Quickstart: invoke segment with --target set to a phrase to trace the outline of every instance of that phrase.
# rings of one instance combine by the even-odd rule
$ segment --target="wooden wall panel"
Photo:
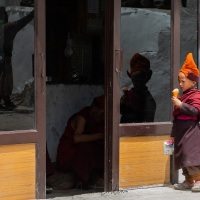
[[[0,146],[0,199],[7,200],[21,200],[34,199],[35,197],[35,161],[36,163],[35,156],[35,144],[19,144],[15,145],[4,145]]]
[[[165,155],[163,149],[163,142],[170,137],[168,136],[142,136],[138,137],[124,137],[120,138],[120,149],[119,180],[119,188],[130,188],[140,186],[159,184],[165,184],[170,182],[170,157]]]

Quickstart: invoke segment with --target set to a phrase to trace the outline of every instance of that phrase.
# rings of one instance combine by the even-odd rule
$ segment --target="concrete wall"
[[[104,89],[103,86],[85,85],[65,85],[61,84],[53,85],[48,85],[47,83],[47,110],[46,114],[47,118],[47,141],[50,157],[51,155],[52,161],[55,161],[57,148],[59,141],[60,138],[63,133],[69,117],[73,114],[78,111],[85,106],[89,105],[91,104],[94,97],[100,95],[104,93]]]

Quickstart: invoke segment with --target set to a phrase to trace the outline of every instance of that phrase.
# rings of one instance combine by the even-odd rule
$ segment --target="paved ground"
[[[87,192],[92,192],[90,193],[86,193],[87,191],[83,191],[79,190],[53,191],[51,194],[47,195],[47,199],[62,200],[199,200],[200,198],[200,193],[195,193],[188,190],[189,191],[181,191],[175,190],[170,186],[162,186],[160,187],[138,188],[137,189],[118,191],[110,193],[101,192],[95,191],[89,191]]]

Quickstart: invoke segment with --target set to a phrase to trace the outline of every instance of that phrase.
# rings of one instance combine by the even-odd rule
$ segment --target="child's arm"
[[[198,115],[198,109],[195,107],[186,103],[182,102],[177,98],[176,97],[172,97],[172,101],[173,105],[179,107],[179,108],[181,111],[183,113],[187,115],[194,116]]]
[[[181,112],[188,115],[193,116],[197,116],[198,114],[198,109],[195,107],[186,103],[181,102],[183,103],[182,104],[180,108]]]

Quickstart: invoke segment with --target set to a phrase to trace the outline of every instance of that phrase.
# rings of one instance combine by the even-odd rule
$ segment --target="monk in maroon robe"
[[[96,171],[103,171],[104,165],[104,145],[103,141],[104,135],[104,95],[94,98],[92,105],[84,108],[77,113],[72,116],[68,121],[67,125],[58,145],[57,156],[57,164],[59,169],[67,171],[68,170],[72,170],[76,174],[78,182],[80,180],[82,184],[86,186],[89,182],[93,173]]]
[[[178,190],[183,190],[190,189],[194,192],[200,192],[200,127],[199,123],[200,117],[200,91],[194,87],[198,81],[199,77],[199,72],[195,63],[193,59],[192,53],[189,53],[178,75],[180,89],[183,91],[182,95],[178,98],[174,96],[172,98],[172,102],[174,105],[173,117],[174,117],[172,130],[171,134],[172,140],[174,137],[174,150],[175,170],[182,169],[185,180],[181,183],[175,184],[174,188]]]

